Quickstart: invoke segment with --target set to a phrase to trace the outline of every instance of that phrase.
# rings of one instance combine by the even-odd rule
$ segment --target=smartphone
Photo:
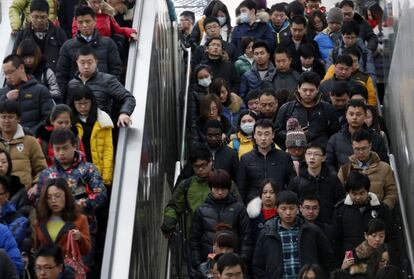
[[[346,259],[350,259],[354,258],[353,255],[353,251],[351,250],[347,251],[346,250],[345,255]]]

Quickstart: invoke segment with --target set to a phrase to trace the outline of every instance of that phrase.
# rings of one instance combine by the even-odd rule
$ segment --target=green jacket
[[[188,213],[186,217],[186,225],[187,232],[191,225],[193,216],[195,212],[201,204],[205,201],[207,197],[210,192],[209,184],[205,179],[194,176],[188,179],[191,179],[191,183],[188,185],[187,179],[184,180],[178,185],[173,194],[172,198],[169,202],[164,210],[164,221],[162,227],[162,231],[169,232],[173,231],[178,221],[182,215],[188,209]],[[231,192],[235,194],[239,201],[241,199],[239,193],[235,184],[233,182]]]
[[[13,0],[13,1],[9,8],[9,15],[11,27],[12,31],[17,31],[25,27],[27,22],[31,22],[30,11],[31,0]],[[47,0],[49,7],[49,20],[54,21],[57,19],[57,0]]]
[[[252,68],[252,65],[244,55],[240,55],[242,56],[239,56],[235,63],[235,68],[237,73],[241,76],[246,72]]]

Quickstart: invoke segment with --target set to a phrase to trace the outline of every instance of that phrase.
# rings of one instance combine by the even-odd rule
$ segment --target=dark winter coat
[[[232,62],[221,59],[211,59],[207,58],[207,59],[202,61],[201,64],[204,64],[210,66],[212,70],[213,75],[213,79],[219,78],[219,77],[224,79],[226,80],[231,91],[232,92],[237,93],[239,89],[240,79],[236,71],[233,63]]]
[[[309,174],[306,164],[303,163],[299,171],[299,175],[292,179],[289,184],[289,190],[295,192],[299,197],[308,192],[316,193],[320,199],[320,210],[319,221],[326,223],[331,223],[334,206],[345,197],[345,191],[340,181],[337,176],[330,174],[327,166],[323,164],[319,176],[314,177]]]
[[[244,23],[237,25],[239,26],[234,27],[232,34],[231,41],[232,44],[235,45],[238,50],[243,53],[244,51],[241,45],[241,39],[246,36],[255,38],[255,41],[262,40],[266,42],[271,50],[271,53],[275,47],[275,38],[270,27],[267,23],[261,22],[256,22],[251,27],[248,23]]]
[[[88,42],[81,36],[79,31],[74,38],[67,40],[61,48],[59,55],[60,55],[57,65],[57,69],[56,73],[58,84],[63,96],[66,96],[67,92],[67,85],[70,80],[74,78],[78,68],[76,62],[76,55],[79,49],[84,46],[89,46],[93,48],[96,54],[98,62],[98,66],[97,67],[100,72],[112,74],[119,80],[122,72],[122,64],[117,47],[113,40],[110,38],[100,36],[96,29],[93,34],[90,42]]]
[[[277,217],[271,219],[265,224],[264,228],[259,235],[256,245],[252,264],[254,279],[281,279],[283,272],[283,257],[282,242],[278,232],[278,223],[281,219]],[[333,252],[328,241],[318,226],[305,222],[302,218],[298,217],[297,223],[300,227],[299,234],[297,241],[298,245],[300,266],[307,264],[318,264],[328,273],[333,267]]]
[[[281,48],[288,49],[288,50],[291,55],[292,59],[291,68],[292,68],[297,71],[300,71],[302,67],[301,65],[300,56],[299,52],[294,43],[291,37],[289,39],[283,42],[280,46]],[[313,45],[314,49],[314,55],[315,59],[320,59],[320,57],[319,48],[317,44],[313,39],[309,38],[306,36],[304,36],[301,41],[300,45],[305,44],[309,44]]]
[[[272,178],[276,183],[280,190],[286,189],[289,182],[296,174],[291,157],[288,153],[277,149],[271,144],[271,149],[266,156],[260,153],[257,146],[251,151],[242,156],[240,161],[238,175],[237,184],[241,195],[246,204],[251,200],[259,195],[259,190],[261,181],[266,178]]]
[[[67,103],[71,104],[73,96],[69,93],[72,92],[80,85],[84,84],[90,87],[94,94],[96,98],[98,106],[100,109],[111,115],[112,104],[113,100],[121,106],[119,113],[125,113],[129,115],[133,113],[136,103],[134,96],[117,80],[115,76],[105,73],[98,71],[96,71],[93,76],[84,83],[83,82],[78,75],[68,83],[68,90],[69,94],[67,97]]]
[[[286,123],[289,118],[293,117],[297,119],[302,127],[307,127],[308,129],[306,134],[308,143],[311,142],[317,142],[324,146],[327,144],[329,137],[336,133],[340,129],[338,120],[335,114],[335,110],[333,106],[319,99],[312,108],[306,108],[301,102],[300,97],[297,93],[296,99],[285,104],[279,109],[276,120],[275,129],[276,136],[275,134],[276,143],[280,146],[285,146],[286,134]]]
[[[11,188],[10,191],[10,196],[9,200],[14,204],[16,209],[18,213],[28,218],[31,208],[30,202],[27,195],[27,191],[25,185],[21,183],[19,176],[11,175],[7,178],[9,178]]]
[[[43,50],[41,49],[42,53],[48,60],[49,64],[53,71],[56,71],[57,61],[58,63],[59,53],[60,49],[64,43],[67,39],[65,32],[62,28],[56,26],[51,22],[49,20],[49,25],[47,30],[47,34],[45,40],[45,46]],[[19,31],[14,42],[13,53],[16,53],[17,49],[19,45],[23,40],[28,39],[34,41],[34,32],[30,23],[29,26]]]
[[[202,46],[198,46],[195,50],[193,55],[192,56],[191,63],[192,69],[193,69],[204,60],[207,60],[206,47],[207,46],[203,45]],[[236,61],[241,54],[239,50],[233,45],[223,40],[222,41],[222,46],[223,50],[227,53],[229,57],[229,61],[233,63]]]
[[[188,105],[188,124],[187,122],[188,127],[190,127],[195,124],[195,123],[197,119],[200,115],[200,107],[201,99],[208,94],[207,88],[202,86],[197,83],[194,83],[191,90],[189,94]]]
[[[325,73],[326,73],[324,65],[320,61],[319,59],[314,59],[314,62],[312,66],[312,71],[318,74],[322,81],[323,78],[324,80]],[[297,72],[300,74],[304,72],[303,68],[302,68]]]
[[[319,89],[320,92],[322,96],[322,100],[323,100],[330,103],[331,102],[330,98],[330,94],[336,82],[339,81],[336,77],[334,77],[329,79],[328,79],[321,82]],[[356,85],[364,85],[359,82],[355,80],[350,77],[348,80],[344,80],[348,83],[349,88],[353,88]]]
[[[231,225],[233,231],[236,235],[239,243],[239,246],[237,250],[242,257],[248,261],[250,259],[252,248],[250,237],[249,217],[242,202],[237,201],[236,197],[231,194],[223,200],[216,200],[210,193],[205,202],[198,208],[193,217],[192,227],[189,240],[191,249],[192,265],[196,268],[207,259],[208,254],[213,252],[213,242],[216,231],[215,228],[216,224],[221,223],[225,223]]]
[[[349,162],[349,158],[353,153],[351,135],[348,129],[348,125],[347,125],[338,132],[329,139],[326,149],[327,153],[326,152],[327,157],[326,162],[329,168],[332,173],[336,174],[339,169],[339,167]],[[381,160],[389,163],[389,159],[384,141],[380,134],[377,133],[370,129],[366,130],[370,133],[372,146],[371,150],[377,153]]]
[[[240,79],[240,83],[239,96],[245,100],[247,95],[249,91],[255,89],[259,89],[264,79],[272,81],[270,76],[274,76],[271,74],[275,71],[275,67],[269,60],[268,65],[268,70],[263,80],[261,79],[259,72],[257,69],[256,64],[254,61],[251,69],[247,71],[242,75]]]
[[[359,26],[360,31],[359,32],[359,36],[363,41],[367,43],[367,47],[374,53],[376,51],[378,44],[378,38],[376,34],[374,32],[372,28],[366,20],[359,14],[355,12],[354,15],[353,20],[357,22]]]
[[[20,104],[22,115],[20,119],[20,124],[25,127],[29,128],[33,134],[36,134],[38,128],[45,123],[50,114],[51,111],[54,106],[54,102],[50,93],[48,89],[43,85],[39,84],[37,80],[31,77],[27,82],[23,82],[18,86],[19,92],[17,102]],[[0,102],[4,102],[7,98],[6,94],[10,91],[14,89],[7,84],[5,88],[0,89]]]
[[[274,70],[269,76],[264,78],[264,80],[269,81],[273,84],[273,89],[277,92],[282,89],[286,89],[291,93],[293,93],[297,88],[297,84],[299,79],[299,75],[297,71],[293,70],[290,70],[286,72],[281,72],[277,70]]]
[[[207,121],[203,118],[199,116],[191,128],[190,137],[190,146],[195,144],[196,143],[201,143],[205,142],[204,126]],[[237,132],[232,129],[232,125],[231,124],[227,118],[223,116],[221,116],[221,120],[220,121],[222,125],[223,129],[223,133],[227,134],[228,139],[232,133]]]

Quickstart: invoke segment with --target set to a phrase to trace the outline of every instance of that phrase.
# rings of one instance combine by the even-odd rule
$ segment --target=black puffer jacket
[[[252,262],[253,273],[255,279],[281,279],[283,270],[283,255],[282,242],[278,232],[278,223],[281,219],[277,217],[271,219],[266,223],[264,228],[259,235],[256,245]],[[318,226],[306,222],[298,215],[299,235],[297,240],[299,253],[299,262],[301,267],[306,264],[317,264],[321,266],[325,272],[329,272],[333,267],[333,252],[329,242]]]
[[[285,190],[289,182],[296,174],[292,160],[289,154],[283,151],[276,149],[272,143],[272,149],[268,152],[266,156],[259,152],[257,146],[251,151],[242,156],[239,165],[237,184],[241,195],[246,204],[251,200],[259,195],[259,189],[261,181],[266,178],[272,178],[276,183],[280,190]]]
[[[327,152],[327,157],[326,161],[328,166],[331,173],[336,174],[340,167],[341,166],[349,162],[349,158],[353,153],[351,135],[348,129],[348,125],[347,125],[331,137],[328,142],[326,150]],[[389,163],[389,159],[384,141],[381,135],[370,129],[366,129],[368,130],[371,136],[372,151],[376,152],[382,161]]]
[[[26,217],[29,217],[30,211],[32,207],[29,200],[27,195],[27,191],[25,185],[20,182],[20,178],[19,177],[14,175],[11,175],[7,178],[9,178],[11,188],[10,191],[10,196],[9,200],[14,204],[17,212],[22,215]]]
[[[222,78],[226,80],[231,91],[231,92],[238,93],[239,88],[240,84],[240,78],[236,71],[233,63],[229,61],[224,60],[220,58],[215,60],[207,58],[201,62],[201,64],[205,64],[211,67],[213,74],[213,79],[218,78]]]
[[[215,200],[210,192],[205,202],[197,209],[194,215],[190,236],[190,242],[192,262],[194,268],[198,268],[199,265],[206,260],[209,253],[212,253],[213,249],[213,242],[215,234],[215,225],[218,223],[225,223],[231,225],[233,231],[236,235],[239,243],[238,252],[248,263],[252,250],[252,246],[250,236],[249,218],[244,205],[240,202],[231,194],[223,200]]]
[[[126,89],[113,75],[97,71],[92,77],[86,81],[85,85],[89,86],[93,92],[96,98],[97,102],[99,108],[104,111],[111,115],[112,103],[114,101],[121,106],[120,113],[125,113],[131,115],[134,110],[136,103],[134,96],[128,91]],[[70,93],[74,91],[80,85],[84,84],[77,74],[76,77],[69,82],[68,86],[68,90],[69,94],[67,97],[67,103],[71,104],[73,98]]]
[[[291,180],[289,184],[289,190],[295,192],[299,197],[305,193],[310,192],[318,194],[320,201],[320,210],[319,221],[326,223],[331,223],[334,207],[337,203],[345,198],[345,190],[337,176],[330,174],[327,166],[323,163],[321,171],[318,177],[314,177],[309,174],[306,164],[303,163],[299,171],[299,175]]]
[[[20,120],[20,124],[25,127],[30,129],[33,134],[36,134],[38,128],[43,125],[49,116],[54,104],[52,97],[48,89],[43,85],[39,84],[37,80],[33,78],[29,77],[30,78],[27,82],[23,82],[18,86],[19,92],[17,101],[21,107],[22,115]],[[7,84],[5,88],[0,89],[0,102],[4,102],[7,98],[6,94],[16,88],[12,88]]]
[[[334,107],[330,104],[320,100],[320,95],[316,105],[310,108],[306,108],[301,102],[300,96],[296,92],[296,100],[286,103],[279,109],[276,120],[275,129],[276,136],[275,137],[276,141],[279,146],[285,146],[286,134],[286,123],[289,118],[293,117],[297,119],[302,127],[309,127],[306,134],[308,143],[311,142],[317,142],[322,145],[326,146],[328,139],[340,129],[337,117],[336,116]]]
[[[192,69],[194,69],[196,65],[200,64],[201,62],[202,61],[207,59],[206,48],[205,44],[201,46],[199,46],[196,48],[192,57],[191,63]],[[236,47],[230,43],[226,42],[222,40],[223,50],[228,54],[230,62],[234,64],[234,63],[238,58],[241,54],[242,55]]]
[[[63,29],[56,27],[53,23],[49,21],[49,25],[45,41],[45,47],[43,51],[42,49],[42,54],[48,59],[49,65],[53,71],[56,71],[57,61],[58,63],[59,53],[60,49],[64,43],[68,39]],[[26,39],[34,40],[34,36],[33,30],[31,24],[29,26],[23,29],[17,34],[16,39],[14,43],[13,49],[13,53],[16,53],[18,47],[21,42]]]
[[[104,73],[108,73],[114,75],[119,80],[122,70],[122,63],[118,51],[117,46],[111,38],[103,37],[98,34],[97,30],[95,30],[91,41],[88,42],[81,36],[79,30],[75,37],[65,42],[60,51],[60,56],[57,65],[57,69],[56,73],[58,84],[63,96],[67,95],[67,83],[74,77],[77,70],[76,58],[76,54],[81,47],[85,46],[89,46],[95,50],[98,62],[98,70]]]
[[[200,115],[200,107],[201,99],[208,94],[207,88],[196,83],[192,85],[192,88],[190,94],[189,92],[188,107],[188,124],[187,122],[188,127],[190,127],[195,124],[195,123],[197,119]]]
[[[299,75],[297,71],[293,70],[290,70],[286,72],[281,72],[277,70],[272,72],[269,76],[264,79],[272,83],[273,87],[273,89],[277,92],[282,89],[287,89],[290,93],[294,92],[297,88],[297,84],[299,79]]]

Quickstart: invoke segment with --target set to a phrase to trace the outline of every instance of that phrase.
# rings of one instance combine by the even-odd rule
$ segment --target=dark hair
[[[353,63],[353,62],[352,58],[348,55],[339,55],[335,60],[335,65],[338,64],[347,65],[345,66],[352,67]]]
[[[210,37],[212,38],[208,38],[205,44],[206,47],[208,47],[212,41],[216,40],[220,41],[222,46],[223,46],[223,42],[222,38],[218,37]]]
[[[328,25],[326,17],[326,15],[319,10],[315,10],[313,11],[312,11],[309,17],[309,27],[316,31],[315,22],[315,17],[318,17],[322,22],[322,30],[324,30]],[[319,0],[314,0],[317,1]],[[320,3],[320,0],[319,1]]]
[[[75,9],[75,19],[76,19],[80,16],[85,16],[89,15],[93,18],[95,19],[96,17],[96,15],[93,9],[90,7],[86,5],[83,4],[78,6]]]
[[[275,11],[282,12],[286,15],[287,15],[286,6],[286,5],[282,3],[279,3],[272,5],[270,9],[270,14],[273,14]]]
[[[263,88],[265,89],[261,89],[259,94],[258,96],[259,100],[262,96],[270,96],[274,97],[277,102],[277,97],[275,92],[273,88]]]
[[[345,48],[342,53],[344,55],[352,55],[357,57],[358,59],[359,60],[361,56],[361,53],[358,47],[356,46],[351,46],[353,47]]]
[[[325,277],[324,272],[320,266],[316,264],[305,264],[300,270],[298,275],[298,279],[305,279],[305,274],[306,276],[309,271],[313,271],[315,274],[315,278],[320,279],[324,279]]]
[[[222,248],[226,247],[236,249],[238,245],[237,244],[237,237],[232,230],[232,226],[230,224],[224,223],[217,223],[215,226],[215,230],[216,232],[214,237],[213,244],[215,244],[219,247]]]
[[[77,144],[78,140],[75,134],[70,130],[59,129],[55,129],[52,133],[49,140],[50,144],[55,145],[59,144],[63,144],[67,142],[68,141],[70,141],[71,145],[75,146]]]
[[[6,99],[5,101],[1,102],[0,103],[0,113],[3,113],[16,114],[18,118],[20,118],[22,114],[20,105],[17,101],[13,101],[9,100]]]
[[[80,117],[79,113],[76,108],[74,103],[75,101],[79,101],[83,99],[86,99],[91,101],[91,105],[86,122],[87,123],[93,125],[97,120],[98,106],[96,98],[92,90],[89,86],[81,84],[74,89],[74,90],[70,92],[71,98],[70,105],[73,112],[73,123],[76,123],[80,121]]]
[[[244,36],[246,37],[242,37],[241,40],[240,45],[241,43],[241,49],[242,49],[244,53],[246,49],[251,42],[255,43],[255,38],[250,36]]]
[[[214,170],[210,173],[208,181],[209,181],[209,185],[210,189],[213,188],[219,188],[231,190],[232,182],[231,177],[227,171],[220,169],[216,169],[218,170]]]
[[[379,4],[374,2],[367,7],[364,12],[364,16],[367,20],[368,18],[368,9],[371,13],[372,18],[378,21],[378,26],[379,28],[383,27],[381,25],[384,13],[384,12],[380,5]]]
[[[253,51],[258,48],[263,48],[267,51],[266,52],[270,54],[270,50],[269,46],[266,42],[262,40],[258,40],[257,42],[256,40],[252,47]]]
[[[249,91],[246,96],[246,103],[248,103],[248,101],[252,100],[257,99],[259,98],[260,90],[261,89],[253,89]]]
[[[339,7],[340,8],[342,9],[344,6],[348,6],[352,8],[353,10],[354,8],[354,4],[352,0],[342,0],[344,1],[340,2]]]
[[[365,100],[368,100],[368,92],[366,87],[361,84],[357,83],[353,85],[350,90],[350,96],[352,99],[352,96],[357,95],[362,95]]]
[[[350,94],[350,90],[348,84],[348,82],[343,80],[338,80],[340,81],[334,81],[333,86],[331,92],[331,96],[340,97],[344,95],[345,94],[349,96]]]
[[[0,148],[0,154],[5,154],[8,164],[9,165],[7,170],[5,174],[8,177],[10,177],[13,167],[12,159],[11,158],[10,154],[6,149],[2,148]]]
[[[363,130],[357,131],[351,136],[351,141],[354,142],[360,142],[365,140],[369,142],[370,143],[372,142],[370,134],[366,129],[361,129]]]
[[[259,189],[259,193],[260,197],[261,197],[263,190],[267,184],[270,184],[272,188],[275,193],[278,193],[279,190],[275,180],[274,180],[270,178],[265,178],[260,182]]]
[[[62,177],[58,177],[60,178],[49,179],[46,184],[46,185],[42,190],[38,204],[37,209],[37,218],[41,223],[45,223],[51,215],[53,213],[49,207],[47,199],[48,199],[48,189],[53,186],[54,186],[63,191],[65,195],[65,206],[62,210],[61,214],[61,218],[66,222],[70,221],[74,221],[79,215],[79,209],[77,205],[74,197],[71,190],[68,185],[66,179]]]
[[[218,23],[216,24],[220,25],[219,21],[216,17],[212,16],[208,16],[210,17],[206,17],[203,22],[203,26],[205,30],[206,29],[206,25],[212,23]]]
[[[79,59],[80,56],[84,56],[91,55],[96,59],[97,59],[97,56],[95,51],[92,47],[88,46],[82,46],[76,53],[76,60]]]
[[[311,148],[315,148],[320,149],[323,155],[326,155],[326,150],[325,146],[321,144],[316,141],[312,141],[308,143],[306,147],[306,150]]]
[[[197,143],[191,147],[188,159],[191,164],[195,163],[198,159],[199,160],[210,162],[211,160],[211,154],[208,148],[205,144]]]
[[[257,12],[257,5],[255,1],[251,0],[245,0],[241,2],[238,7],[239,9],[243,7],[245,7],[249,9],[249,10],[254,9],[255,9],[255,12]]]
[[[230,105],[231,101],[231,97],[230,95],[231,91],[226,80],[224,78],[218,77],[213,80],[209,86],[209,92],[210,94],[214,94],[220,98],[221,90],[222,87],[224,86],[228,92],[227,99],[223,104],[226,107]]]
[[[372,115],[372,124],[367,128],[370,128],[377,132],[381,131],[380,122],[380,120],[378,112],[376,107],[371,105],[367,105],[367,111],[370,111]]]
[[[26,39],[22,41],[21,42],[16,50],[16,54],[23,58],[29,56],[34,56],[34,61],[33,66],[31,70],[34,72],[40,62],[42,58],[42,53],[39,47],[35,41],[30,39]]]
[[[35,1],[31,1],[30,8],[30,13],[32,13],[34,11],[47,12],[45,13],[49,14],[49,5],[47,1],[43,0],[33,0]]]
[[[3,192],[9,193],[11,189],[9,188],[11,188],[10,181],[7,176],[1,175],[0,176],[0,186],[1,184],[3,188]]]
[[[350,274],[348,270],[338,269],[333,271],[332,271],[330,275],[330,279],[352,279],[352,275]]]
[[[213,74],[212,70],[210,66],[205,64],[200,64],[196,66],[194,70],[194,76],[195,80],[197,80],[197,76],[200,71],[204,69],[208,71],[211,76]]]
[[[242,258],[243,257],[241,257],[235,253],[226,253],[221,256],[217,263],[217,268],[221,276],[225,268],[230,267],[240,266],[243,272],[245,272],[245,264]]]
[[[261,118],[263,119],[258,119],[255,123],[254,127],[254,131],[253,134],[255,132],[257,127],[266,128],[271,128],[273,133],[274,131],[273,124],[271,120],[266,118]]]
[[[208,128],[213,128],[220,129],[221,133],[223,131],[223,127],[221,122],[217,120],[207,120],[204,126],[204,132],[206,135]]]
[[[306,44],[301,44],[298,50],[300,57],[302,57],[306,58],[315,57],[315,50],[314,46],[310,43],[304,43]]]
[[[305,190],[300,197],[300,204],[303,205],[304,201],[309,200],[315,201],[316,200],[319,204],[320,205],[321,203],[319,195],[313,191],[307,190]]]
[[[290,91],[286,88],[282,88],[277,91],[276,96],[278,100],[278,106],[280,107],[285,104],[288,100],[290,95]]]
[[[288,17],[295,16],[303,16],[305,9],[303,5],[297,1],[292,1],[287,5],[286,12]]]
[[[231,25],[231,17],[227,7],[223,2],[219,1],[217,1],[212,7],[211,12],[211,16],[217,17],[218,12],[221,11],[226,15],[226,19],[225,26],[226,24],[229,28]]]
[[[357,191],[363,189],[364,189],[369,192],[371,183],[367,175],[361,173],[357,171],[351,170],[347,178],[345,185],[345,190],[348,194],[351,191]]]
[[[276,48],[274,52],[274,54],[275,58],[277,54],[286,54],[288,58],[290,58],[291,60],[292,56],[288,48],[284,47],[279,47],[277,48]]]
[[[379,218],[374,218],[369,221],[366,226],[364,232],[368,235],[382,231],[385,231],[386,229],[385,223]]]
[[[207,94],[201,98],[200,105],[200,115],[203,119],[207,120],[210,112],[210,106],[212,102],[216,103],[218,110],[218,115],[221,115],[222,113],[222,107],[221,102],[219,98],[217,95],[211,94]]]
[[[376,274],[375,279],[400,279],[402,278],[402,274],[400,268],[396,267],[398,266],[390,265],[388,265],[378,270]]]
[[[18,68],[22,65],[24,65],[23,59],[18,55],[16,54],[9,54],[11,55],[7,55],[3,60],[3,64],[6,64],[10,62],[12,63],[13,67]]]
[[[360,28],[357,22],[353,20],[347,22],[346,23],[345,21],[341,29],[341,33],[344,35],[350,35],[354,34],[357,36],[359,36],[360,30]]]
[[[183,11],[180,15],[180,17],[182,16],[191,20],[193,24],[195,21],[195,16],[194,12],[187,10]]]
[[[301,74],[300,74],[298,82],[298,87],[300,87],[305,83],[309,83],[314,85],[317,87],[319,87],[321,79],[320,79],[319,75],[314,72],[310,71],[312,72],[304,72]]]
[[[350,99],[347,104],[346,107],[346,111],[347,111],[349,107],[359,107],[363,108],[363,109],[366,113],[367,108],[366,104],[361,100],[355,99]]]
[[[307,25],[307,21],[305,17],[301,15],[297,15],[293,16],[290,20],[290,24],[293,25],[293,23],[297,24],[298,25],[303,25],[305,28]]]
[[[56,120],[60,115],[64,113],[68,113],[70,117],[72,123],[73,125],[73,115],[72,110],[68,105],[64,104],[57,104],[52,110],[50,114],[50,121],[52,122]]]
[[[292,205],[290,204],[297,205],[299,204],[299,202],[297,194],[291,191],[287,190],[281,192],[279,192],[276,198],[276,207],[277,207],[282,204],[285,204]]]
[[[237,123],[238,131],[239,131],[244,134],[245,134],[241,129],[240,124],[241,126],[241,121],[244,116],[247,115],[251,116],[255,121],[256,123],[257,119],[257,114],[253,111],[247,110],[242,111],[239,115],[238,121]]]
[[[36,259],[40,257],[52,257],[57,265],[64,265],[64,257],[62,249],[60,246],[54,243],[49,244],[45,245],[42,246],[36,251],[35,256]]]

